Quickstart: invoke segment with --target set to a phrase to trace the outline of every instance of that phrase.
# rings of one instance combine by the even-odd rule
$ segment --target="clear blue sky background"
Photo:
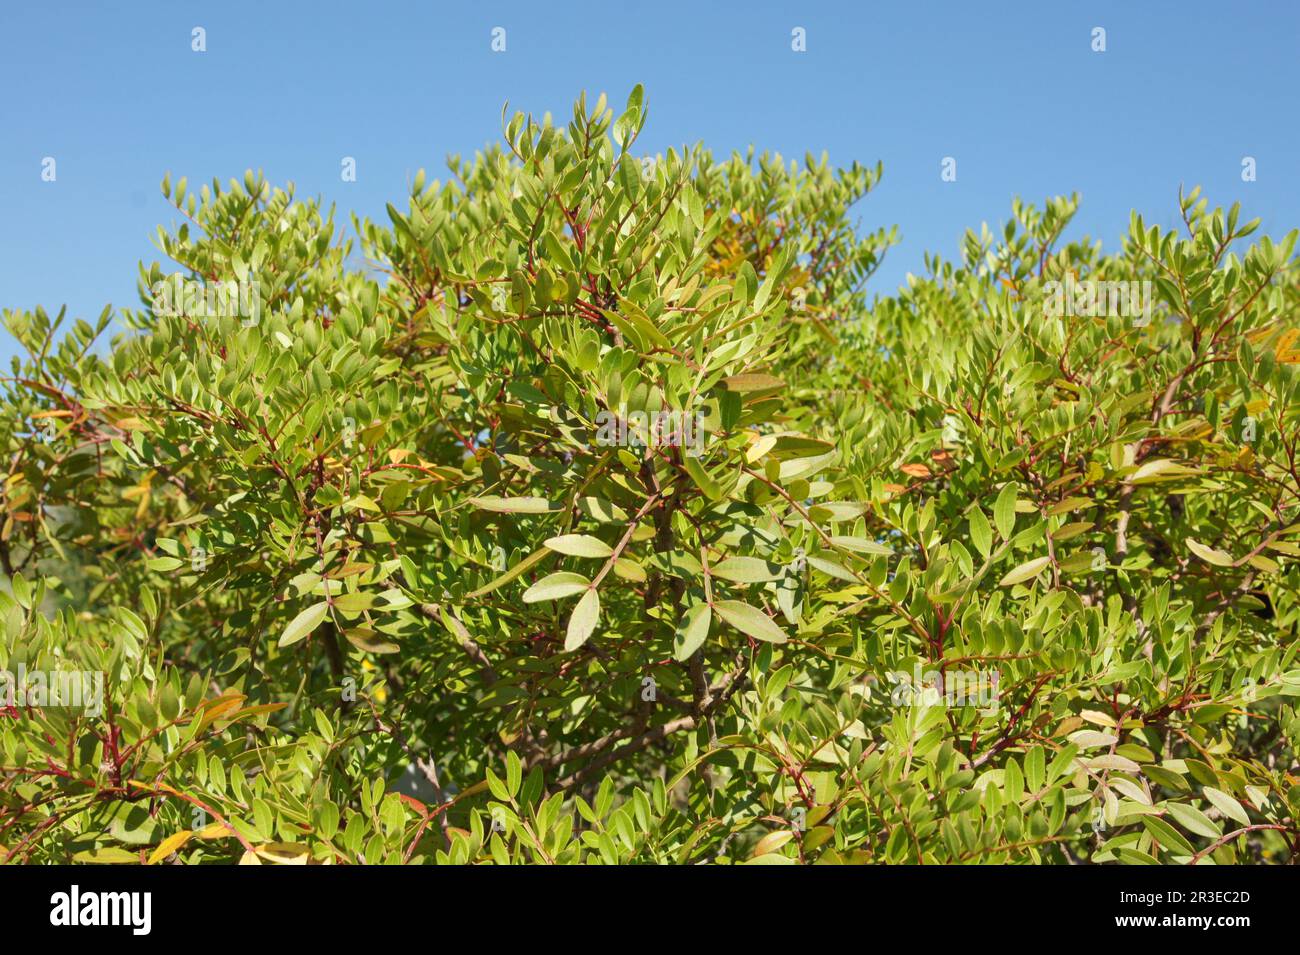
[[[150,241],[156,225],[176,219],[157,189],[165,171],[194,183],[238,176],[249,166],[364,216],[382,217],[385,201],[400,203],[417,168],[441,178],[447,152],[471,153],[499,135],[501,104],[566,117],[579,90],[607,91],[618,106],[634,83],[645,83],[650,118],[641,143],[650,151],[701,139],[722,154],[750,143],[794,157],[827,150],[835,163],[885,161],[884,184],[859,207],[863,229],[897,223],[903,236],[873,286],[887,294],[933,250],[955,258],[964,228],[1005,221],[1015,194],[1032,201],[1077,189],[1084,200],[1073,236],[1090,234],[1114,249],[1135,207],[1151,221],[1173,224],[1178,184],[1202,184],[1216,204],[1239,201],[1276,236],[1300,224],[1300,132],[1296,74],[1300,48],[1300,3],[1284,0],[1097,2],[717,2],[529,2],[148,0],[2,1],[0,5],[0,307],[60,306],[91,318],[107,303],[135,307],[136,261],[160,258]],[[507,29],[507,52],[492,53],[489,34],[496,25]],[[958,182],[940,182],[944,156],[958,159]],[[343,156],[357,158],[358,182],[340,181]],[[191,28],[207,30],[207,53],[191,52]],[[807,30],[807,53],[791,52],[791,28]],[[40,180],[44,156],[57,158],[57,183]],[[1241,159],[1257,158],[1258,181],[1241,181]],[[1094,26],[1107,29],[1107,52],[1090,49]],[[0,331],[0,357],[6,365],[14,344]]]

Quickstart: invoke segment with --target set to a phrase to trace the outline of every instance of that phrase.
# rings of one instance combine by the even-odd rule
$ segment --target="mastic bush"
[[[0,714],[0,850],[10,862],[269,863],[1288,862],[1300,846],[1297,694],[1300,299],[1293,233],[1277,244],[1193,192],[1177,197],[1178,229],[1133,222],[1118,252],[1062,238],[1078,200],[1014,205],[1004,230],[968,232],[957,262],[927,257],[928,274],[887,297],[866,290],[895,233],[858,223],[882,168],[683,147],[648,156],[635,145],[647,117],[639,86],[620,113],[580,99],[568,126],[503,112],[504,144],[450,163],[445,182],[419,175],[383,224],[334,215],[251,172],[225,185],[162,181],[179,223],[155,238],[165,262],[139,268],[140,306],[69,323],[40,309],[4,313],[22,352],[3,381],[3,710]]]

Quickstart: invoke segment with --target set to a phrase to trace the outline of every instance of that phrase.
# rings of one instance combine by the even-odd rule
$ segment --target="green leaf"
[[[508,498],[492,496],[470,498],[469,502],[474,506],[482,510],[506,513],[527,513],[531,514],[552,512],[561,509],[544,498],[532,497]]]
[[[548,556],[550,552],[546,549],[540,549],[510,568],[502,575],[483,587],[476,590],[467,595],[467,599],[474,599],[483,596],[496,590],[505,584],[519,577]]]
[[[1221,550],[1212,548],[1202,544],[1190,537],[1186,537],[1184,542],[1192,552],[1202,560],[1216,566],[1228,567],[1234,565],[1234,558],[1229,554]]]
[[[844,535],[836,535],[829,538],[832,545],[855,552],[876,555],[892,556],[893,551],[890,547],[872,540]]]
[[[569,534],[549,538],[543,543],[546,547],[558,553],[570,556],[590,558],[607,558],[613,554],[613,549],[606,543],[592,536],[580,534]]]
[[[1239,801],[1222,791],[1212,787],[1206,786],[1202,788],[1204,795],[1220,812],[1245,826],[1251,825],[1249,816]]]
[[[372,608],[376,598],[375,594],[369,592],[360,591],[341,595],[334,600],[335,607],[344,613],[356,613]]]
[[[759,640],[774,643],[784,643],[788,641],[788,637],[784,630],[759,609],[743,602],[731,600],[722,600],[714,603],[713,608],[724,621],[747,635]]]
[[[599,621],[600,605],[597,588],[591,586],[578,602],[569,619],[564,647],[565,651],[572,651],[584,645],[593,633]]]
[[[1187,830],[1196,834],[1212,839],[1218,839],[1222,834],[1221,829],[1201,811],[1184,804],[1171,802],[1164,805],[1167,812]]]
[[[485,778],[487,782],[490,793],[499,801],[505,803],[510,803],[511,795],[505,783],[495,774],[491,768],[485,769]]]
[[[1145,463],[1135,471],[1129,479],[1132,484],[1143,484],[1194,476],[1199,473],[1196,469],[1187,467],[1167,459],[1157,459]]]
[[[987,559],[991,552],[992,541],[990,525],[981,508],[977,505],[970,510],[969,521],[971,539],[981,556]]]
[[[122,848],[113,846],[106,846],[97,849],[80,851],[74,854],[73,862],[93,864],[139,864],[139,856]]]
[[[383,654],[389,654],[399,652],[400,646],[392,641],[383,639],[376,631],[366,628],[355,628],[343,632],[346,639],[354,646],[366,653]]]
[[[724,495],[722,488],[711,476],[697,458],[687,455],[682,462],[688,473],[708,499],[712,501],[720,501]]]
[[[1016,519],[1017,485],[1013,482],[1007,482],[999,493],[994,506],[994,522],[1002,539],[1006,540],[1011,537],[1014,530]]]
[[[517,753],[512,750],[506,754],[507,768],[506,785],[508,794],[512,797],[518,794],[522,783],[522,764]]]
[[[781,568],[758,558],[748,557],[730,557],[709,568],[712,576],[740,583],[766,582],[778,579],[781,575]]]
[[[847,582],[856,582],[858,578],[837,562],[820,557],[809,555],[806,558],[808,565],[830,577]]]
[[[329,606],[327,602],[323,601],[309,607],[298,614],[289,624],[280,637],[277,646],[282,647],[287,647],[297,643],[313,632],[316,628],[325,618],[328,612]]]
[[[1029,749],[1025,756],[1024,763],[1024,772],[1030,793],[1037,793],[1044,785],[1046,780],[1045,775],[1045,749],[1041,746],[1035,745]]]
[[[699,603],[687,608],[676,630],[674,641],[674,660],[685,661],[704,643],[708,636],[712,615],[707,604]]]
[[[1000,586],[1010,586],[1034,578],[1051,563],[1051,557],[1043,556],[1026,562],[1018,566],[1006,574],[1000,581]]]
[[[579,593],[590,587],[590,581],[582,575],[571,572],[558,572],[549,575],[528,588],[523,595],[523,602],[534,603],[559,599]]]
[[[1196,850],[1184,836],[1161,818],[1149,815],[1142,815],[1141,820],[1142,824],[1163,848],[1175,854],[1190,856],[1194,855]]]
[[[175,720],[179,713],[181,706],[179,696],[170,682],[162,687],[159,698],[159,710],[164,720],[169,722]]]

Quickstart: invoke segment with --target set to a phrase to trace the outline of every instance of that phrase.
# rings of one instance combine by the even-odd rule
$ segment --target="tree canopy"
[[[504,144],[449,162],[445,181],[418,176],[386,222],[350,221],[251,172],[226,184],[162,180],[180,224],[156,235],[163,262],[140,266],[140,307],[71,322],[40,309],[4,313],[22,350],[3,382],[0,558],[7,704],[0,719],[0,850],[10,862],[334,863],[1285,862],[1300,848],[1297,694],[1300,300],[1294,231],[1276,243],[1192,191],[1177,198],[1177,230],[1134,219],[1119,251],[1063,238],[1078,198],[1014,204],[1004,229],[969,231],[955,262],[935,257],[895,295],[867,297],[867,284],[896,235],[856,220],[883,169],[749,152],[720,159],[698,144],[647,156],[636,147],[647,113],[639,86],[620,111],[580,98],[567,125],[503,111]]]

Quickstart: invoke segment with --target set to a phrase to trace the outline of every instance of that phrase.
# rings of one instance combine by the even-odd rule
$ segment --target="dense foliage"
[[[451,164],[447,182],[416,181],[385,224],[354,220],[351,240],[332,213],[251,173],[225,186],[162,182],[181,223],[156,239],[169,264],[140,268],[141,309],[121,311],[111,350],[97,346],[113,315],[65,328],[41,310],[4,314],[24,352],[3,382],[3,663],[12,693],[0,721],[0,849],[15,862],[1283,862],[1300,848],[1298,386],[1296,234],[1277,245],[1191,192],[1175,232],[1134,220],[1121,252],[1060,240],[1077,202],[1019,205],[1001,233],[968,233],[960,263],[935,260],[897,296],[869,301],[863,291],[894,233],[863,234],[852,216],[882,170],[749,154],[719,161],[698,145],[644,157],[634,147],[646,117],[639,87],[621,114],[579,100],[568,128],[518,115],[505,122],[505,145]],[[102,699],[67,705],[33,684],[73,670],[102,677]]]

